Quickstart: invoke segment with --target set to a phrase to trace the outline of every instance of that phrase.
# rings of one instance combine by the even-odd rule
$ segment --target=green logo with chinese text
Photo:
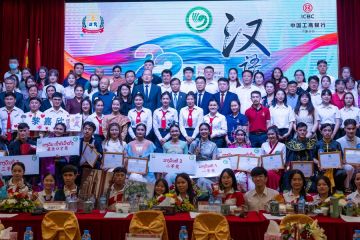
[[[197,7],[193,8],[189,10],[186,16],[186,24],[189,29],[194,32],[198,33],[202,33],[208,30],[210,27],[212,23],[212,16],[209,10],[203,7]]]

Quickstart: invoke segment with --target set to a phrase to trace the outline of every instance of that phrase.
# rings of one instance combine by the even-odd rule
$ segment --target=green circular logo
[[[188,28],[192,31],[197,33],[201,33],[207,31],[210,27],[212,23],[212,16],[209,10],[203,7],[197,7],[190,9],[186,16],[186,23]]]

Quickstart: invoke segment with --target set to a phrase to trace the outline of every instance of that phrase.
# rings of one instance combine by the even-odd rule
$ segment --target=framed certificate
[[[344,148],[344,156],[346,163],[351,164],[360,164],[360,149],[348,148]]]
[[[128,157],[127,165],[127,169],[129,173],[147,174],[148,166],[148,158],[142,158]]]
[[[249,156],[239,156],[239,159],[237,169],[242,171],[251,172],[252,169],[259,166],[260,164],[260,159],[259,157]]]
[[[123,167],[124,163],[123,162],[123,153],[115,152],[104,152],[103,155],[103,169],[109,169],[119,167]]]
[[[291,163],[291,167],[292,169],[296,169],[302,171],[305,177],[308,178],[312,176],[313,176],[314,169],[314,165],[312,161],[292,161]]]
[[[91,147],[88,143],[84,143],[86,144],[81,156],[80,162],[80,166],[85,165],[83,164],[88,163],[91,167],[95,167],[94,166],[100,154],[98,153],[94,147]]]
[[[284,163],[283,159],[282,154],[272,154],[268,155],[262,155],[261,158],[262,166],[267,170],[280,169],[284,169]]]
[[[228,159],[230,161],[231,167],[232,170],[236,170],[238,167],[239,155],[228,155],[224,156],[220,156],[219,159]]]
[[[327,169],[340,168],[342,167],[341,156],[341,152],[328,152],[326,153],[319,153],[319,164],[322,169]]]

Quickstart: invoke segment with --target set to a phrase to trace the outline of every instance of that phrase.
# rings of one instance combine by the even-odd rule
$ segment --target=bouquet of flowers
[[[136,197],[140,198],[141,197],[146,198],[148,193],[146,183],[133,181],[128,181],[125,186],[124,191],[124,195],[125,199],[129,199],[130,201],[130,198]]]
[[[292,223],[287,223],[285,227],[281,232],[283,240],[326,240],[327,238],[325,234],[324,235],[324,230],[318,226],[317,220],[316,220],[311,223],[304,223],[306,224],[291,222]]]
[[[11,212],[30,212],[37,206],[34,202],[30,200],[28,195],[25,193],[18,192],[14,192],[14,193],[8,195],[8,198],[1,201],[0,204],[0,211]]]
[[[157,197],[155,197],[147,201],[148,207],[151,208],[154,206],[156,206],[163,202],[166,198],[166,196],[165,195],[161,195]]]

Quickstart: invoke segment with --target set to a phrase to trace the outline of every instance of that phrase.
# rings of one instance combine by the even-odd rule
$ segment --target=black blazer
[[[133,106],[134,108],[134,97],[139,91],[144,97],[144,103],[143,107],[150,109],[153,112],[155,112],[153,111],[161,106],[160,98],[161,96],[161,88],[158,86],[152,83],[151,86],[148,99],[145,97],[144,86],[143,84],[135,86],[132,93],[132,98]]]
[[[52,106],[49,99],[44,99],[46,100],[43,100],[40,107],[40,111],[44,112],[45,111],[51,108]],[[65,110],[66,108],[64,102],[62,102],[61,105],[61,107]]]
[[[213,98],[213,94],[210,93],[205,91],[203,95],[202,96],[201,102],[201,106],[197,106],[203,109],[204,115],[208,114],[209,113],[209,109],[208,107],[210,100],[214,99]],[[198,103],[198,93],[196,93],[195,96],[195,105],[199,104]]]
[[[15,91],[16,99],[16,101],[15,106],[23,110],[23,103],[24,101],[23,94],[20,93]],[[5,97],[5,93],[7,92],[1,92],[0,95],[0,107],[4,107],[5,105],[4,99]]]
[[[177,110],[178,114],[180,113],[181,108],[185,107],[186,105],[186,94],[183,92],[178,92],[177,96],[178,98],[177,103],[177,107],[175,108],[174,106],[173,97],[173,93],[170,93],[171,97],[170,106],[172,108],[174,108]]]
[[[231,114],[231,110],[230,105],[231,101],[235,100],[239,101],[238,96],[234,93],[228,91],[226,94],[224,101],[223,107],[221,109],[220,104],[221,97],[220,92],[219,92],[215,94],[214,93],[214,97],[219,106],[219,113],[220,113],[226,116],[230,114]]]
[[[100,142],[93,137],[90,141],[89,143],[94,145],[94,146],[96,150],[100,155],[98,160],[94,167],[96,169],[100,169],[102,155],[103,153],[102,145],[101,142]],[[84,138],[80,138],[79,156],[70,156],[70,158],[69,163],[77,167],[80,167],[80,161],[82,153],[84,141]]]

